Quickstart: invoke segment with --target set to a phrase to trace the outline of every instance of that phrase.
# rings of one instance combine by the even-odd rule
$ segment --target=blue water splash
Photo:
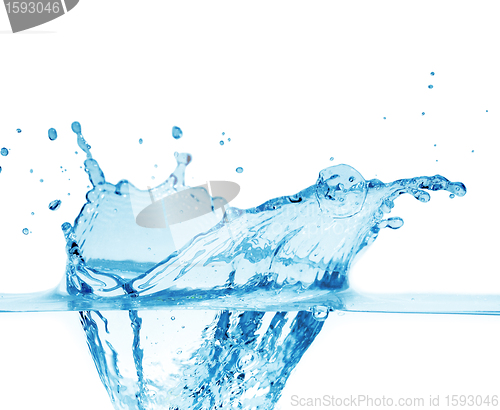
[[[401,194],[410,194],[421,202],[429,202],[428,191],[448,191],[450,195],[463,196],[467,192],[463,183],[450,181],[439,175],[399,180],[386,184],[377,179],[365,180],[358,171],[347,165],[331,166],[321,171],[316,182],[295,194],[272,199],[256,207],[244,210],[228,206],[221,198],[211,197],[204,187],[190,188],[185,185],[185,170],[193,158],[188,153],[176,153],[177,167],[164,183],[143,192],[124,179],[115,185],[107,181],[98,163],[92,156],[79,122],[72,125],[79,146],[86,155],[84,166],[92,186],[86,197],[87,201],[72,225],[67,222],[62,225],[68,258],[65,280],[57,290],[27,299],[1,297],[1,311],[10,303],[12,310],[78,310],[96,368],[116,409],[213,409],[217,408],[272,409],[278,400],[289,375],[320,331],[331,310],[345,308],[341,296],[349,288],[348,273],[356,254],[374,242],[383,228],[397,229],[403,226],[403,219],[396,217],[385,218]],[[182,225],[181,230],[168,223],[168,209],[161,209],[167,215],[164,228],[147,229],[137,224],[137,212],[184,191],[190,192],[182,209],[207,203],[213,210],[205,217]]]

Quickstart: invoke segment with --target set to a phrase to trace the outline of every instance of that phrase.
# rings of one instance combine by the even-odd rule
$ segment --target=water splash
[[[185,172],[192,159],[189,153],[175,153],[177,167],[165,182],[147,191],[140,190],[126,180],[111,185],[92,155],[79,122],[71,124],[79,147],[86,155],[84,166],[92,186],[86,197],[87,201],[72,225],[67,222],[62,225],[68,259],[65,279],[56,290],[28,300],[32,310],[43,310],[40,306],[80,311],[80,318],[95,365],[116,409],[158,409],[273,408],[291,372],[320,331],[331,310],[345,309],[341,295],[349,289],[348,272],[356,255],[375,240],[382,228],[399,229],[404,221],[397,217],[384,218],[393,208],[395,199],[405,193],[422,202],[430,201],[429,191],[446,191],[455,196],[465,196],[466,189],[463,183],[450,181],[439,175],[399,180],[386,184],[377,179],[365,180],[357,170],[345,164],[328,167],[321,171],[315,183],[293,195],[271,199],[259,206],[245,210],[231,207],[222,198],[212,197],[204,186],[191,188],[185,185]],[[183,212],[198,206],[208,206],[211,210],[202,217],[176,224],[171,209],[163,208],[167,197],[180,199],[175,208]],[[140,214],[151,205],[164,215],[164,227],[147,228],[137,222]],[[18,308],[23,300],[1,296],[0,303]]]

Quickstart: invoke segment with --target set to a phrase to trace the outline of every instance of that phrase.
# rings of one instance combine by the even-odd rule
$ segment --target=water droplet
[[[75,150],[75,154],[78,154],[77,150],[76,152]]]
[[[349,176],[349,182],[354,182],[355,181],[355,177],[351,176],[350,178]]]
[[[436,147],[436,144],[434,144],[434,147]]]
[[[159,166],[156,164],[155,163],[154,168],[157,168]]]
[[[61,200],[52,200],[54,201],[50,202],[49,206],[48,206],[51,211],[55,211],[59,209],[61,205]]]
[[[8,149],[4,147],[4,149],[3,147],[0,151],[0,154],[3,156],[7,156],[9,153]]]
[[[221,140],[220,143],[221,146],[224,145],[224,141]]]
[[[175,126],[172,129],[172,134],[173,138],[178,139],[179,139],[183,136],[183,132],[182,131],[179,127]]]
[[[225,134],[225,132],[222,132],[223,137]]]
[[[383,117],[384,121],[386,118],[387,117]]]
[[[0,165],[0,174],[2,171],[2,167]]]
[[[40,179],[40,182],[43,183],[45,181],[42,179]]]
[[[148,247],[148,251],[151,251],[151,249],[152,248]]]
[[[320,321],[325,321],[327,318],[329,314],[329,309],[325,306],[314,306],[312,310],[313,316],[315,320]]]
[[[81,124],[78,122],[76,121],[72,123],[71,127],[73,132],[77,134],[81,134]]]
[[[412,303],[414,301],[416,300],[413,298],[411,298]]]
[[[25,227],[22,231],[22,232],[24,235],[28,235],[29,234],[29,230],[26,228]]]
[[[232,141],[231,140],[231,138],[228,138],[228,142]]]
[[[330,157],[330,161],[333,161],[334,159],[334,157]]]
[[[433,72],[431,72],[430,75],[433,76],[436,74]]]
[[[48,136],[51,141],[53,141],[57,139],[57,132],[54,128],[50,128],[48,131]]]
[[[455,194],[450,194],[449,197],[450,198],[452,199],[455,198]]]
[[[238,167],[237,169],[236,167],[236,172],[238,173],[242,173],[243,172],[243,168],[242,167]]]
[[[176,319],[175,318],[173,315],[171,318],[172,321]]]
[[[36,213],[32,212],[31,211],[31,215],[34,215]]]
[[[155,178],[155,176],[152,176],[151,179],[154,180]]]
[[[485,111],[488,112],[488,110]]]
[[[472,153],[474,153],[474,150],[472,150]]]
[[[33,173],[33,169],[30,169],[30,173]]]
[[[425,114],[425,112],[422,112],[422,116],[426,115]]]
[[[344,316],[345,314],[346,313],[342,311],[338,311],[337,314],[339,316]]]
[[[433,85],[428,85],[428,88],[431,89],[433,88]]]
[[[142,144],[143,143],[143,139],[141,137],[139,140],[139,144]]]
[[[177,353],[177,355],[180,355],[182,352],[182,350],[178,350]]]
[[[17,131],[17,133],[21,133],[22,130],[18,128]]]

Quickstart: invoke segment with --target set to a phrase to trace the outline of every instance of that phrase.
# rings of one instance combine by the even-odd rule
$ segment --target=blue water
[[[57,132],[54,128],[50,128],[48,131],[48,136],[51,141],[53,141],[57,139]]]
[[[174,126],[172,129],[172,135],[174,139],[180,139],[183,135],[183,133],[180,127]]]
[[[59,209],[61,205],[62,201],[60,200],[55,200],[51,202],[50,203],[48,207],[51,211],[54,211]]]
[[[386,184],[377,179],[365,180],[357,170],[345,164],[324,168],[314,183],[295,194],[272,199],[256,207],[245,209],[230,207],[222,198],[210,196],[204,187],[191,188],[185,185],[185,172],[192,159],[189,153],[175,153],[177,167],[165,182],[147,191],[139,190],[126,179],[114,184],[108,182],[82,133],[81,125],[76,122],[71,125],[79,147],[86,155],[84,166],[92,186],[86,196],[87,200],[73,224],[62,224],[68,258],[65,279],[56,292],[22,302],[36,310],[45,304],[80,311],[80,319],[99,375],[116,409],[272,409],[278,400],[289,375],[320,331],[331,310],[342,307],[337,295],[349,288],[348,273],[355,256],[375,240],[383,228],[397,229],[403,226],[403,219],[396,217],[384,218],[394,208],[394,200],[402,194],[409,194],[422,202],[429,202],[429,191],[447,190],[453,196],[464,196],[467,190],[462,183],[449,181],[440,175],[399,180]],[[204,205],[210,210],[201,217],[176,223],[182,213]],[[152,214],[154,229],[138,225],[138,214],[147,208],[157,212]],[[18,299],[11,298],[12,310],[21,310]],[[50,203],[49,208],[55,210],[62,204],[58,199]]]
[[[0,154],[3,156],[7,156],[9,153],[8,149],[4,147],[0,150]]]

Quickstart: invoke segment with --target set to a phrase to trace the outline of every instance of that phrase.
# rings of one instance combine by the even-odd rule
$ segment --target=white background
[[[1,220],[0,251],[0,292],[27,292],[52,288],[62,279],[65,263],[64,244],[60,224],[74,219],[83,205],[87,182],[70,124],[76,120],[82,122],[83,132],[110,183],[127,178],[142,189],[166,179],[175,166],[173,151],[192,153],[187,182],[192,185],[209,180],[233,180],[243,188],[233,205],[247,208],[277,196],[294,193],[314,183],[321,168],[344,162],[356,168],[367,179],[376,177],[386,182],[400,178],[439,174],[468,186],[467,196],[450,200],[444,192],[433,193],[431,203],[422,204],[410,197],[398,199],[392,216],[402,216],[406,225],[398,231],[385,231],[352,270],[352,282],[365,290],[500,293],[499,270],[497,261],[498,203],[497,163],[500,80],[498,3],[453,1],[383,2],[203,2],[84,0],[66,16],[23,33],[11,34],[6,14],[0,10],[0,145],[11,149],[9,157],[0,157]],[[279,406],[291,410],[291,396],[314,397],[331,394],[341,397],[364,394],[374,397],[424,397],[440,394],[443,408],[446,394],[500,394],[500,320],[496,317],[366,314],[333,314],[289,381]],[[0,409],[112,409],[87,350],[76,313],[9,314],[0,314]],[[57,198],[64,200],[60,211],[48,212],[47,204]],[[184,137],[177,141],[170,136],[173,124],[183,128]],[[49,142],[47,129],[55,127],[60,137]],[[222,132],[232,140],[221,147]],[[33,232],[26,237],[21,232],[25,226]],[[243,175],[235,172],[237,166],[244,167]]]

